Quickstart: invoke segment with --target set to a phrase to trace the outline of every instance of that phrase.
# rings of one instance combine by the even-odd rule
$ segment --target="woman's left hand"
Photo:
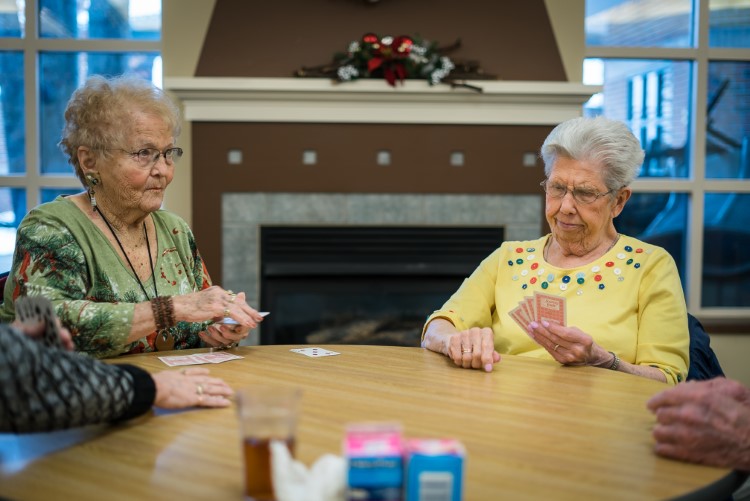
[[[229,397],[233,394],[233,390],[222,379],[208,376],[209,369],[193,367],[195,368],[186,368],[179,371],[169,370],[151,374],[156,386],[155,406],[167,409],[178,409],[192,406],[211,407],[226,407],[231,404]]]
[[[564,365],[582,365],[601,366],[612,361],[609,352],[594,342],[593,338],[576,327],[567,327],[545,321],[540,322],[531,322],[528,327],[530,337],[538,344],[547,350],[555,360]]]

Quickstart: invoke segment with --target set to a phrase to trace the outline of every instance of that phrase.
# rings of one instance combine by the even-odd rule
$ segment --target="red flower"
[[[373,45],[378,43],[380,41],[379,40],[378,36],[373,33],[368,33],[364,35],[363,34],[362,40],[364,43]]]
[[[392,46],[394,49],[396,57],[407,57],[411,51],[412,47],[414,43],[410,37],[406,36],[400,36],[393,39]]]

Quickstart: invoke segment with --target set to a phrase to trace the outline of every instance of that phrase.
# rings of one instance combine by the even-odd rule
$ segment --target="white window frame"
[[[705,179],[706,107],[708,87],[708,62],[723,61],[750,62],[750,49],[713,49],[708,47],[709,37],[709,0],[694,0],[694,10],[696,14],[695,28],[697,48],[599,47],[586,45],[585,58],[618,59],[647,59],[689,61],[693,63],[693,86],[691,98],[692,116],[688,131],[692,148],[692,177],[686,179],[662,178],[636,179],[632,185],[634,193],[670,192],[687,193],[691,200],[688,216],[686,255],[687,261],[686,271],[688,310],[703,319],[720,320],[750,320],[750,307],[714,307],[706,308],[701,306],[702,284],[704,202],[705,193],[729,193],[750,194],[750,180],[730,179]]]
[[[62,189],[83,189],[71,166],[69,176],[49,174],[41,174],[39,102],[39,78],[38,65],[40,53],[46,51],[79,52],[155,52],[162,53],[162,41],[123,40],[117,39],[60,39],[39,37],[38,14],[38,0],[25,0],[25,36],[21,38],[0,38],[0,50],[22,52],[24,65],[25,127],[24,133],[26,140],[25,148],[26,170],[24,174],[0,175],[0,187],[21,188],[25,189],[27,211],[40,204],[41,190],[45,188]]]

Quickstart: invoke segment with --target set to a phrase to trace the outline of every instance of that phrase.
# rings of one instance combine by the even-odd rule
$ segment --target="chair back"
[[[690,338],[690,363],[687,380],[702,380],[711,379],[715,377],[724,376],[724,373],[715,354],[710,345],[710,338],[697,318],[688,313],[688,326]]]
[[[0,304],[2,303],[4,295],[4,289],[9,275],[9,271],[5,271],[0,273]]]

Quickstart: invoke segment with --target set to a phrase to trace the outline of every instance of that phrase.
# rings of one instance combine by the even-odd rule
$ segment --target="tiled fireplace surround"
[[[186,119],[193,121],[310,122],[357,122],[386,123],[395,121],[402,123],[502,124],[553,125],[580,114],[581,105],[597,88],[578,84],[526,82],[481,82],[486,91],[479,96],[410,82],[398,91],[383,87],[382,82],[360,81],[348,86],[333,86],[326,81],[282,79],[222,78],[175,78],[164,83],[183,101]],[[265,225],[304,226],[315,225],[388,226],[482,226],[503,227],[507,240],[537,238],[542,230],[542,199],[539,195],[509,194],[439,194],[234,192],[226,191],[221,197],[221,256],[224,288],[246,291],[248,304],[260,306],[260,228]],[[257,333],[248,337],[248,344],[257,344],[259,339]]]

